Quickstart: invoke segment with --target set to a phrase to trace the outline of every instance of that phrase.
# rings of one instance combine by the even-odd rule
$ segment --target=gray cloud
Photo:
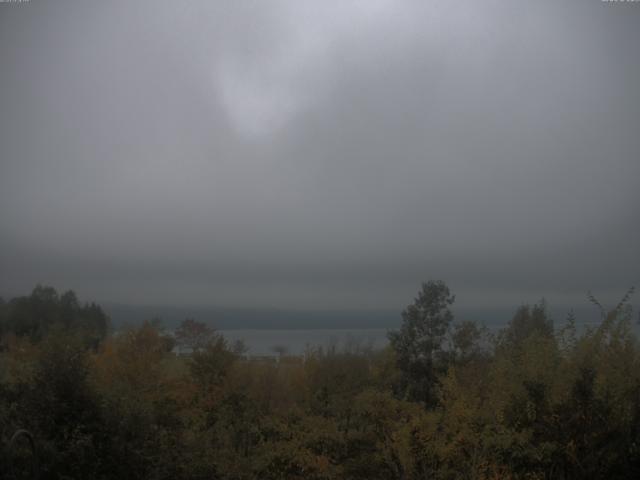
[[[422,279],[445,278],[468,303],[531,301],[544,294],[568,302],[589,288],[613,297],[638,281],[640,142],[640,64],[637,59],[639,6],[610,3],[533,1],[394,2],[389,0],[304,2],[33,2],[0,5],[0,269],[0,292],[21,294],[39,281],[77,290],[84,297],[135,303],[182,303],[291,307],[395,307],[407,302]]]

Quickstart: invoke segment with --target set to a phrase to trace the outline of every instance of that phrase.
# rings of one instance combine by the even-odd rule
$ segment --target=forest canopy
[[[27,429],[36,440],[42,478],[62,479],[146,478],[151,479],[349,479],[636,478],[640,476],[640,351],[628,295],[609,312],[592,297],[595,307],[601,309],[602,323],[592,328],[578,328],[573,314],[556,328],[544,303],[516,307],[511,321],[496,333],[453,315],[451,308],[456,298],[443,281],[424,282],[413,302],[402,311],[400,329],[389,333],[389,345],[380,351],[353,345],[343,348],[309,348],[302,358],[279,351],[277,362],[247,358],[240,346],[231,346],[221,334],[197,319],[186,319],[173,335],[154,320],[116,332],[110,330],[108,317],[96,303],[81,304],[73,292],[58,294],[54,288],[37,286],[30,295],[0,302],[0,434],[3,447],[17,429]],[[4,447],[0,464],[5,470],[16,461]],[[177,356],[181,344],[190,353]]]

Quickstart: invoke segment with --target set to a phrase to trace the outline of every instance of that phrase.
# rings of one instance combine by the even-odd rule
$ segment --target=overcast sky
[[[444,279],[467,304],[521,303],[545,296],[556,302],[582,301],[586,289],[612,301],[640,279],[640,3],[608,3],[597,0],[553,1],[476,0],[168,1],[35,1],[0,5],[0,295],[26,294],[37,282],[76,290],[82,299],[140,304],[182,304],[294,308],[397,308],[412,300],[422,280]]]

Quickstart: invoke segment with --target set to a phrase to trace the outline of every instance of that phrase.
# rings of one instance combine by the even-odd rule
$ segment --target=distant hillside
[[[103,304],[103,307],[110,317],[115,328],[119,328],[125,325],[136,325],[153,318],[160,318],[166,328],[175,328],[184,318],[192,318],[206,323],[217,329],[341,329],[399,328],[401,320],[400,310],[297,310],[275,309],[207,307],[145,306],[137,306],[117,304]],[[485,308],[459,307],[454,309],[457,319],[473,320],[490,328],[497,328],[506,325],[515,311],[515,307],[499,307]],[[599,321],[598,314],[590,305],[574,309],[578,324],[593,324]],[[561,325],[566,319],[569,309],[549,307],[550,313],[556,324]]]
[[[153,318],[160,318],[164,327],[173,328],[186,318],[192,318],[206,323],[217,329],[284,329],[335,328],[393,328],[399,324],[400,314],[394,311],[369,311],[365,310],[349,311],[341,311],[335,310],[327,311],[243,308],[203,307],[149,306],[136,306],[117,304],[105,304],[104,308],[110,316],[115,327],[130,324],[134,325]]]

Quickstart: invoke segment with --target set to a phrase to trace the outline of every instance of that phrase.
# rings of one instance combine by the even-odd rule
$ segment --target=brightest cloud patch
[[[368,2],[354,1],[324,2],[320,4],[289,2],[283,4],[280,29],[283,37],[276,40],[271,45],[244,43],[241,48],[225,52],[216,63],[215,82],[219,97],[232,125],[243,136],[258,137],[274,133],[288,123],[297,113],[312,106],[322,93],[318,91],[318,76],[327,75],[330,54],[339,41],[348,38],[368,36],[389,23],[390,15],[404,17],[390,0],[381,0]],[[255,39],[259,42],[265,39]]]
[[[245,136],[261,136],[272,133],[283,126],[300,108],[304,104],[302,96],[295,91],[290,84],[291,78],[295,75],[290,69],[269,65],[262,69],[242,64],[233,60],[228,60],[220,63],[216,78],[221,101],[232,124],[237,131]]]

